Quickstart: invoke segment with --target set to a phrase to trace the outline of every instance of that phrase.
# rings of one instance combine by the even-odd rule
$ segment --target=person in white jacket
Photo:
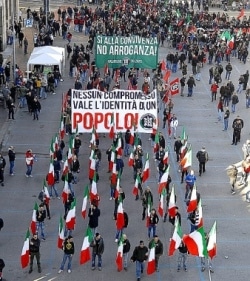
[[[173,135],[174,137],[175,140],[176,138],[176,132],[178,124],[178,120],[176,116],[175,115],[174,113],[173,115],[170,119],[170,126],[171,128],[170,139]]]

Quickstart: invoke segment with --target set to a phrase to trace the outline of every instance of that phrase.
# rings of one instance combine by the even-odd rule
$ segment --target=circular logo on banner
[[[154,122],[156,122],[156,120],[155,116],[149,113],[147,114],[143,114],[145,115],[141,116],[140,120],[140,124],[143,129],[149,130],[153,128]]]
[[[174,83],[171,87],[171,90],[174,91],[178,90],[179,86],[178,87],[178,83]]]

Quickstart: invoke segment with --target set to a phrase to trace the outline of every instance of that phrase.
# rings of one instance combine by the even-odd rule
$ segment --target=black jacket
[[[93,253],[97,254],[98,255],[102,255],[104,251],[104,242],[102,237],[101,236],[99,240],[98,241],[95,237],[94,240],[91,242],[90,247],[94,248],[93,249]]]
[[[129,252],[130,250],[131,244],[130,246],[130,241],[127,239],[123,241],[123,252],[124,254]]]
[[[142,262],[146,260],[147,260],[148,256],[148,248],[146,246],[140,247],[142,246],[136,246],[134,250],[131,259],[133,262],[137,261]]]
[[[89,226],[90,228],[94,228],[98,227],[98,219],[100,215],[100,210],[97,208],[89,208],[88,216],[89,218]]]
[[[37,239],[31,238],[29,245],[29,249],[30,253],[38,253],[40,248],[40,241],[37,237]]]
[[[15,161],[15,153],[10,147],[8,151],[9,161]]]

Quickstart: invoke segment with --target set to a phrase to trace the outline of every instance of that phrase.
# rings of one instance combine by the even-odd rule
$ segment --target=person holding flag
[[[148,221],[148,237],[150,240],[151,232],[153,232],[153,237],[155,237],[156,233],[156,228],[159,221],[159,218],[157,214],[155,209],[153,207],[152,209],[149,216]]]
[[[212,263],[210,256],[204,257],[206,256],[204,256],[200,258],[201,262],[201,271],[204,272],[206,268],[206,259],[207,261],[208,268],[211,273],[214,273],[214,271]],[[206,245],[208,245],[209,241],[209,234],[205,233],[205,237]]]
[[[128,240],[127,235],[123,233],[122,235],[123,243],[123,258],[124,270],[127,271],[128,263],[128,255],[130,250],[131,244],[130,246],[130,241]]]
[[[75,247],[74,246],[73,238],[70,234],[65,240],[63,244],[63,248],[64,254],[62,262],[60,268],[58,272],[60,274],[64,269],[65,264],[68,258],[68,273],[71,273],[72,269],[71,263],[72,265],[72,258],[74,254]]]
[[[191,171],[186,175],[185,179],[186,185],[185,200],[186,200],[194,185],[196,181],[196,175],[195,177],[194,172],[193,170],[189,170]]]
[[[153,195],[151,191],[149,186],[147,186],[146,189],[143,194],[142,199],[142,204],[143,208],[142,219],[143,220],[145,219],[146,211],[146,210],[150,204],[152,207],[153,203]]]
[[[92,270],[95,270],[95,264],[96,256],[98,256],[98,270],[101,271],[102,269],[102,257],[104,250],[104,241],[100,234],[101,233],[96,233],[94,238],[92,242],[90,243],[90,247],[92,247]]]
[[[178,257],[178,261],[177,272],[179,272],[181,268],[181,263],[183,264],[183,268],[186,273],[187,271],[187,262],[186,264],[188,254],[188,250],[186,246],[182,240],[181,243],[179,247],[178,248],[179,252]]]
[[[149,247],[147,248],[151,249],[153,244],[154,244],[155,250],[155,267],[157,272],[159,272],[159,261],[160,257],[163,253],[163,244],[159,238],[158,235],[154,235],[153,239],[149,242]]]
[[[30,274],[33,270],[33,262],[35,256],[36,258],[38,268],[38,272],[41,273],[40,253],[40,239],[39,241],[37,233],[33,233],[33,239],[32,237],[29,243],[29,247],[30,261],[30,268],[28,273]]]

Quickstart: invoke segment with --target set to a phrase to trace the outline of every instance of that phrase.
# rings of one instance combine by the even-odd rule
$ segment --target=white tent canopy
[[[52,54],[59,54],[64,56],[65,58],[65,49],[62,47],[46,46],[42,47],[35,47],[33,50],[31,55],[36,54],[43,54],[47,53]]]
[[[44,66],[53,65],[58,65],[59,67],[60,73],[63,75],[62,71],[64,67],[65,63],[65,52],[64,48],[59,47],[45,46],[44,47],[40,47],[34,48],[34,49],[27,63],[27,74],[29,73],[31,64],[32,65],[46,65]]]

